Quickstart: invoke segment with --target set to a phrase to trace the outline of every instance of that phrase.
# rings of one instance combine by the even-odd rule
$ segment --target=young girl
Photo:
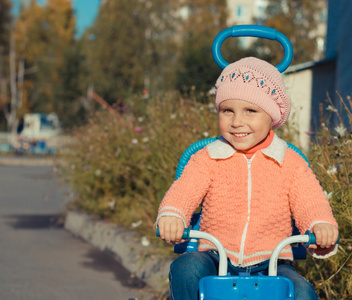
[[[156,223],[159,227],[161,237],[168,243],[180,243],[184,228],[189,226],[191,216],[203,200],[200,230],[211,234],[218,238],[226,250],[229,262],[229,271],[233,276],[243,272],[254,274],[267,271],[270,255],[278,242],[292,235],[292,214],[301,233],[308,229],[316,235],[317,245],[311,246],[310,253],[317,258],[326,258],[336,253],[337,249],[336,241],[338,236],[337,224],[328,201],[319,183],[306,162],[300,155],[287,147],[287,143],[274,134],[272,128],[282,126],[289,118],[291,103],[286,93],[281,74],[274,66],[264,61],[252,57],[242,59],[226,67],[216,82],[216,99],[215,103],[219,117],[220,138],[192,156],[179,179],[175,181],[166,194],[160,206]],[[172,300],[198,299],[198,283],[202,277],[216,275],[218,270],[218,256],[213,245],[206,241],[200,239],[199,252],[186,253],[180,256],[171,264],[169,276]],[[302,277],[296,273],[292,266],[293,257],[291,247],[288,246],[280,253],[278,267],[278,275],[290,278],[294,284],[295,300],[319,299],[313,287]]]

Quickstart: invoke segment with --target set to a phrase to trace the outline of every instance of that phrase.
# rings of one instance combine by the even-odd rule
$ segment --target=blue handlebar
[[[304,244],[305,247],[309,247],[312,244],[316,244],[316,239],[315,235],[308,230],[304,233],[309,236],[309,241],[305,243]],[[185,231],[184,232],[182,236],[182,239],[189,240],[190,236],[189,238],[191,228],[187,228],[183,230]],[[158,227],[157,226],[156,232],[156,236],[159,237],[160,237],[160,232]],[[338,238],[336,242],[336,244],[339,242],[340,238],[340,236],[338,236]]]
[[[264,26],[256,25],[237,25],[226,29],[220,32],[216,37],[212,45],[212,51],[213,57],[215,61],[220,68],[224,69],[229,63],[225,61],[221,54],[221,47],[223,43],[227,38],[232,37],[256,37],[263,38],[271,40],[277,40],[282,46],[284,50],[284,57],[280,64],[275,67],[282,73],[288,68],[292,61],[293,57],[293,51],[292,44],[286,36],[280,32],[272,28]]]
[[[189,236],[191,228],[187,228],[183,230],[185,231],[184,232],[182,236],[182,239],[188,240],[189,238]],[[157,226],[156,235],[157,237],[161,237],[160,236],[159,228]]]
[[[305,247],[309,247],[312,244],[316,244],[316,238],[314,233],[312,233],[308,230],[304,233],[307,235],[309,235],[309,240],[306,244],[305,242],[304,245]],[[340,236],[338,236],[338,239],[337,239],[336,243],[337,245],[340,239]]]

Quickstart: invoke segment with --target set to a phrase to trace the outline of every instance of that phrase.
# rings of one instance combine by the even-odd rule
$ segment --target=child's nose
[[[242,116],[238,115],[234,115],[232,122],[232,126],[237,127],[243,126],[244,124]]]

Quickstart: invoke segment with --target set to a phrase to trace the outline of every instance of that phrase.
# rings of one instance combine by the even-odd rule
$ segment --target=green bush
[[[171,255],[173,247],[167,246],[159,239],[154,238],[153,225],[155,221],[158,207],[165,193],[174,179],[177,163],[184,150],[193,143],[202,139],[219,135],[217,116],[212,97],[203,96],[202,100],[192,97],[186,99],[175,93],[169,93],[158,99],[149,99],[131,98],[127,103],[127,111],[115,114],[104,110],[94,114],[87,125],[74,130],[75,141],[65,159],[64,175],[76,193],[75,201],[71,204],[74,208],[117,223],[129,228],[133,228],[154,243],[153,249],[159,254]],[[322,131],[318,133],[309,156],[312,167],[327,194],[340,228],[341,239],[338,255],[325,260],[317,260],[310,257],[304,262],[297,265],[301,274],[309,279],[314,284],[322,299],[351,299],[352,291],[351,259],[352,241],[350,237],[352,226],[352,194],[351,190],[352,178],[352,133],[348,133],[341,124],[334,131],[325,123],[322,127]],[[289,124],[278,132],[285,139],[293,143],[293,137],[297,134]],[[330,107],[331,112],[336,114],[336,109]]]

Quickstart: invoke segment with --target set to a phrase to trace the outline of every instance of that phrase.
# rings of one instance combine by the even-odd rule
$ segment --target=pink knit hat
[[[281,74],[276,67],[265,61],[252,57],[248,57],[240,60],[227,66],[220,75],[216,83],[216,99],[215,104],[218,111],[221,102],[227,100],[233,99],[246,101],[262,108],[273,120],[273,127],[280,127],[286,122],[290,114],[291,106],[290,98],[286,95],[285,86]]]

